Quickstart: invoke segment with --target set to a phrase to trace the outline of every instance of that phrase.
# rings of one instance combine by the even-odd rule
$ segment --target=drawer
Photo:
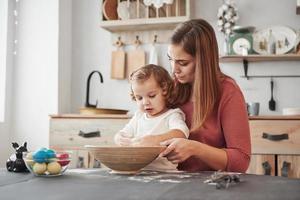
[[[129,119],[50,119],[50,136],[49,140],[51,146],[58,146],[66,148],[71,147],[81,147],[88,144],[91,145],[109,145],[113,144],[113,139],[114,135],[128,123]],[[100,137],[85,138],[78,135],[81,130],[96,130],[100,131]]]
[[[283,176],[291,178],[300,178],[300,156],[281,155],[278,155],[278,174],[279,176]]]
[[[249,167],[246,173],[264,175],[270,175],[275,176],[275,163],[276,163],[274,155],[251,155],[251,161],[249,165]]]
[[[249,120],[251,137],[252,153],[254,154],[272,154],[293,155],[300,154],[300,120]],[[286,133],[288,138],[280,140],[272,140],[272,138]],[[268,133],[267,137],[271,135],[271,139],[263,137],[263,133]]]

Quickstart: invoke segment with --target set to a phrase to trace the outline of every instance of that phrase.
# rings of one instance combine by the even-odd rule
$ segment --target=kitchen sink
[[[105,108],[101,108],[87,107],[83,107],[85,108],[80,108],[80,114],[90,115],[95,114],[127,114],[128,110],[117,109]]]

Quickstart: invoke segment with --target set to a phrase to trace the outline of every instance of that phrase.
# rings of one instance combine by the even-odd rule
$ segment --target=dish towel
[[[151,49],[150,51],[149,60],[149,64],[153,64],[158,65],[158,54],[157,49],[155,44],[153,44]]]

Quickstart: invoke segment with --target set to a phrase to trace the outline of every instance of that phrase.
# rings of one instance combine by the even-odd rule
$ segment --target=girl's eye
[[[149,95],[149,98],[153,98],[157,95]]]
[[[142,97],[138,96],[134,97],[137,98],[135,99],[139,101],[142,100]]]

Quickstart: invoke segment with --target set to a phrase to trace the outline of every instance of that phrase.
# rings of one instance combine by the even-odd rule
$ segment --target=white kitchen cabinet
[[[52,115],[50,119],[50,133],[49,138],[50,144],[50,148],[54,149],[57,151],[63,150],[66,151],[70,151],[72,158],[70,166],[72,168],[86,168],[99,167],[99,162],[94,160],[94,159],[88,152],[84,147],[84,145],[113,145],[113,140],[114,134],[124,127],[127,122],[129,121],[130,117],[126,115],[95,115],[91,116],[77,115]],[[80,131],[85,132],[99,132],[101,136],[91,137],[83,137],[79,135]]]
[[[256,117],[251,117],[249,121],[250,125],[251,139],[252,149],[252,153],[250,165],[247,172],[255,174],[266,174],[276,176],[285,176],[291,178],[300,178],[300,167],[299,169],[300,161],[300,116],[290,117],[279,116],[277,117],[265,116],[267,117],[260,116]]]

